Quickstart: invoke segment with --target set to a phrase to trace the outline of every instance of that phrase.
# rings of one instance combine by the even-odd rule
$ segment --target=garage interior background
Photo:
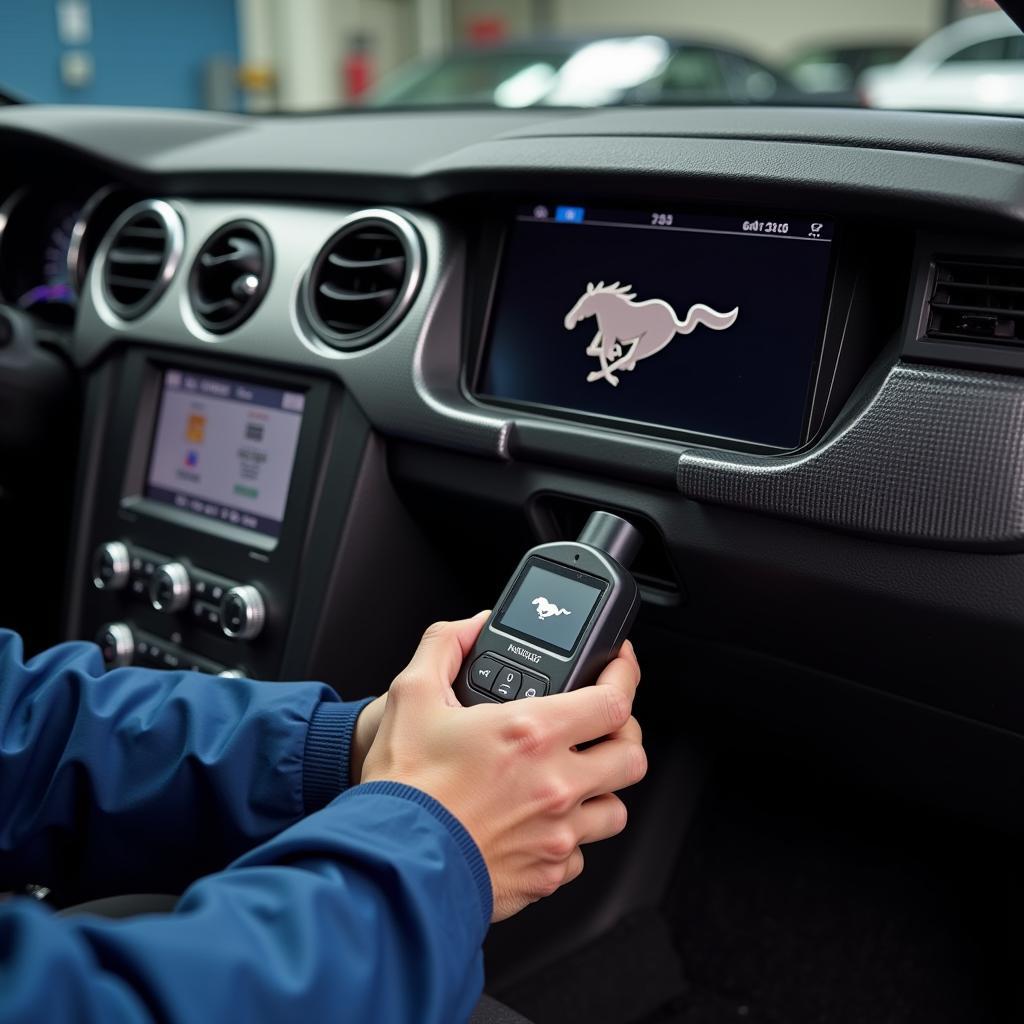
[[[3,0],[5,30],[0,33],[0,88],[40,102],[110,103],[258,111],[318,109],[343,106],[383,76],[414,58],[441,53],[457,45],[481,45],[514,37],[645,31],[740,46],[777,65],[826,36],[831,43],[863,41],[867,24],[878,38],[921,39],[956,17],[993,6],[991,0],[717,0],[581,0],[177,0],[162,3],[131,0]]]

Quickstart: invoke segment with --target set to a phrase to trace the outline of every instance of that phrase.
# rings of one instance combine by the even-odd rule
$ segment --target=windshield
[[[172,4],[129,4],[124,0],[7,0],[6,11],[19,30],[0,34],[0,101],[161,106],[261,113],[360,108],[598,106],[680,104],[859,106],[1021,116],[1024,112],[1024,35],[992,0],[635,0],[315,0],[180,0]]]

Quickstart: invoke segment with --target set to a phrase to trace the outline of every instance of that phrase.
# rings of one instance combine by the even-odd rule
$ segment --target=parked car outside
[[[910,52],[913,43],[897,40],[860,41],[817,45],[801,49],[786,67],[787,74],[798,88],[811,93],[839,92],[854,89],[862,73],[872,67],[898,62]]]
[[[691,40],[671,39],[655,34],[590,38],[540,38],[459,49],[441,57],[414,62],[383,80],[364,102],[373,107],[471,105],[494,107],[567,106],[600,106],[624,103],[741,103],[784,102],[802,95],[783,73],[736,49]]]
[[[869,69],[861,78],[860,87],[864,102],[871,107],[1017,115],[1024,114],[1024,37],[1008,16],[999,11],[963,19],[953,23],[932,35],[896,64]]]

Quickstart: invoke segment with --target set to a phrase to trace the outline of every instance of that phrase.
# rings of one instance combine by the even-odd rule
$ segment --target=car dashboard
[[[867,768],[890,784],[1008,822],[1018,806],[1024,625],[1024,150],[1012,120],[818,109],[379,113],[253,118],[147,111],[21,107],[0,110],[0,134],[8,154],[0,196],[0,292],[43,346],[74,367],[84,401],[60,634],[100,641],[109,660],[277,679],[323,678],[349,697],[385,687],[426,622],[487,606],[527,545],[572,537],[596,507],[626,515],[645,535],[636,571],[643,599],[636,647],[651,663],[643,697],[668,737],[700,709],[735,715]]]

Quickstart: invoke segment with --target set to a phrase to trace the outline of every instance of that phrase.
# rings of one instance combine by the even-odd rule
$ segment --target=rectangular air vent
[[[1013,345],[1024,345],[1024,264],[976,261],[968,259],[944,259],[936,261],[933,287],[929,305],[927,332],[929,338],[975,341]]]

